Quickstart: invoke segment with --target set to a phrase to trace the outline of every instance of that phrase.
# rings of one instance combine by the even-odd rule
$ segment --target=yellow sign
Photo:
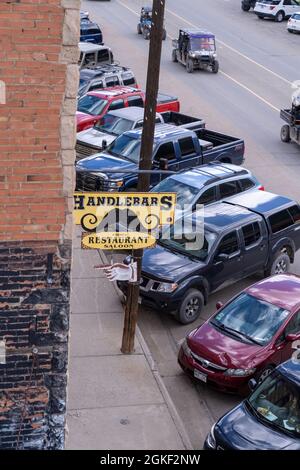
[[[176,201],[176,193],[114,193],[109,192],[105,193],[74,193],[74,218],[75,224],[80,225],[86,231],[95,231],[101,222],[109,215],[113,215],[112,213],[118,213],[118,220],[122,214],[126,214],[122,219],[122,226],[127,219],[126,227],[128,232],[137,231],[132,229],[128,219],[137,219],[143,228],[147,230],[154,230],[160,226],[165,225],[172,225],[174,220]]]
[[[92,249],[113,250],[123,250],[142,249],[151,247],[156,244],[156,239],[151,235],[145,233],[135,232],[130,233],[124,232],[104,232],[100,233],[86,233],[82,235],[82,248]]]

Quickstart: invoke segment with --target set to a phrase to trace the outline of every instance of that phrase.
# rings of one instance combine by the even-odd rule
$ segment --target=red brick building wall
[[[73,184],[76,94],[78,83],[78,72],[79,0],[0,0],[0,80],[6,84],[5,103],[0,100],[0,359],[0,448],[34,448],[51,449],[63,447],[64,438],[69,306],[72,223],[71,207]]]

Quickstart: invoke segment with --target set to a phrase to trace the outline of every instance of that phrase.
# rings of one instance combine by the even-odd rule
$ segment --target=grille
[[[76,145],[75,150],[76,148],[76,161],[81,160],[81,159],[95,154],[99,152],[99,148],[96,148],[87,144],[85,144],[77,142]]]
[[[82,191],[108,191],[108,182],[99,176],[92,174],[88,172],[81,171],[77,171],[76,176],[76,189]]]
[[[213,363],[201,357],[196,355],[195,353],[191,352],[193,358],[199,365],[207,370],[210,370],[216,372],[216,371],[221,372],[223,372],[227,370],[226,368]]]

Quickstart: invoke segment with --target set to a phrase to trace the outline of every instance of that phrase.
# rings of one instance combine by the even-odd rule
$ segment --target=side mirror
[[[221,253],[217,255],[216,260],[218,262],[225,262],[229,259],[229,255],[228,255],[224,253]]]
[[[285,338],[286,342],[294,342],[300,340],[300,331],[299,333],[293,334],[288,334]]]
[[[258,382],[254,379],[253,378],[249,380],[248,385],[250,390],[253,391],[254,391],[258,384]]]
[[[220,301],[219,300],[216,304],[217,311],[218,310],[220,310],[223,306],[224,304]]]
[[[107,142],[104,138],[102,142],[102,147],[104,151],[106,149],[108,145],[107,146]]]
[[[160,158],[159,162],[159,166],[160,170],[167,171],[168,169],[168,159],[164,158]]]

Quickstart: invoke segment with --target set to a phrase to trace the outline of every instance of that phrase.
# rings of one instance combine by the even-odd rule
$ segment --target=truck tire
[[[246,12],[249,11],[250,11],[250,6],[247,6],[242,4],[241,9],[242,7],[242,10]]]
[[[178,61],[177,57],[177,53],[176,49],[173,49],[172,54],[172,61],[175,63],[179,62]]]
[[[215,60],[212,66],[212,72],[216,74],[217,72],[218,74],[219,68],[219,62],[216,60]]]
[[[272,276],[278,274],[284,274],[289,272],[290,266],[290,262],[291,264],[290,258],[288,254],[284,252],[280,252],[275,255],[274,259],[269,269],[266,273],[267,275]]]
[[[176,320],[182,324],[188,324],[194,322],[199,316],[203,307],[204,303],[204,299],[203,295],[199,290],[195,289],[189,289],[186,293],[176,314]]]
[[[287,124],[286,124],[282,126],[281,131],[281,141],[287,143],[289,143],[291,139],[290,136],[290,126]]]
[[[194,64],[192,60],[190,59],[188,59],[186,63],[186,69],[188,73],[193,73],[194,71]]]
[[[284,11],[280,10],[282,11],[280,11],[276,14],[275,19],[276,22],[280,22],[284,21],[285,17],[285,15]]]
[[[257,15],[259,19],[264,19],[264,16],[262,15]]]

